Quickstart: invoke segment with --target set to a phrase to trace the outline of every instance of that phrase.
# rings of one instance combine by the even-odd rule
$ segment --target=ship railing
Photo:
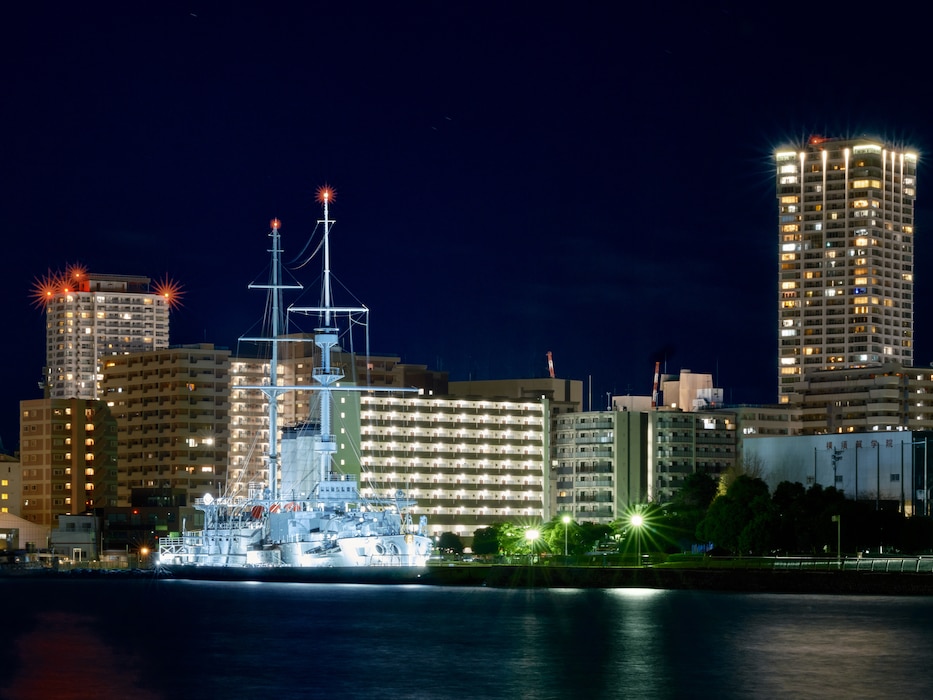
[[[190,547],[197,547],[202,545],[200,538],[193,538],[189,537],[161,537],[159,540],[159,552],[160,558],[172,557],[176,555],[184,555],[188,553]]]
[[[215,524],[212,529],[231,530],[254,529],[259,529],[263,527],[263,520],[239,519],[235,517],[228,520],[223,520]]]

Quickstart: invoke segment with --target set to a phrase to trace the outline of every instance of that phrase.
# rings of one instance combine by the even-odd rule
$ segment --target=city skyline
[[[9,78],[1,215],[12,265],[2,282],[11,334],[3,345],[3,361],[16,369],[0,412],[0,437],[8,449],[17,445],[18,401],[39,396],[46,319],[29,301],[33,280],[66,263],[81,262],[94,272],[169,277],[185,286],[184,306],[171,313],[171,344],[206,342],[233,348],[261,314],[262,301],[247,291],[248,282],[263,278],[269,219],[281,217],[286,259],[297,258],[319,215],[312,192],[325,181],[335,186],[334,270],[338,281],[373,310],[373,351],[449,372],[452,380],[547,375],[546,352],[553,352],[557,376],[592,382],[593,409],[612,394],[649,394],[654,360],[714,375],[728,403],[773,403],[776,337],[773,150],[816,133],[828,136],[868,135],[916,147],[920,156],[916,256],[916,365],[933,361],[933,336],[922,324],[932,292],[923,270],[933,270],[933,250],[923,242],[929,207],[921,188],[930,135],[922,115],[898,100],[855,102],[841,85],[799,93],[793,83],[835,57],[836,48],[815,41],[766,8],[670,8],[625,10],[587,6],[557,15],[505,7],[490,15],[469,7],[373,8],[362,11],[330,7],[234,8],[118,7],[114,9],[12,9],[0,53]],[[858,67],[865,90],[912,94],[924,64],[914,41],[905,43],[897,71],[877,64]],[[858,29],[857,19],[833,19],[841,33]],[[313,298],[316,277],[293,270]]]

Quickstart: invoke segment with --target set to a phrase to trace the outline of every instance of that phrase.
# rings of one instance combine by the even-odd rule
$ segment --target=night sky
[[[184,306],[172,314],[171,343],[210,342],[231,348],[260,318],[265,298],[246,285],[266,279],[268,220],[281,218],[286,261],[303,248],[321,214],[313,190],[326,182],[336,189],[333,267],[338,282],[372,310],[371,350],[450,372],[451,380],[547,376],[546,352],[553,351],[558,377],[592,381],[593,408],[604,408],[606,392],[650,394],[654,360],[714,375],[730,403],[764,403],[776,400],[776,207],[771,156],[774,148],[816,133],[831,136],[869,135],[911,145],[921,153],[916,256],[916,365],[933,362],[933,334],[925,326],[933,300],[933,247],[926,242],[933,217],[924,187],[931,134],[925,43],[898,7],[852,17],[829,2],[792,13],[795,3],[514,3],[168,2],[151,0],[108,4],[24,2],[4,9],[0,33],[2,69],[0,224],[7,269],[1,283],[6,334],[0,347],[7,373],[0,409],[0,437],[8,450],[18,443],[18,400],[41,397],[37,384],[44,361],[44,316],[29,300],[34,278],[79,261],[94,272],[170,277],[185,286]],[[310,292],[299,303],[316,305],[319,269],[316,263],[294,273]]]

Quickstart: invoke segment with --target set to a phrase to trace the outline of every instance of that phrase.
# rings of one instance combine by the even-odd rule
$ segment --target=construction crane
[[[552,352],[548,351],[546,354],[547,357],[549,374],[550,378],[555,378],[555,372]]]

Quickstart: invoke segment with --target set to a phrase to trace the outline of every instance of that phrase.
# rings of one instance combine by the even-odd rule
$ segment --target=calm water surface
[[[82,698],[256,698],[282,692],[291,698],[810,698],[933,697],[933,598],[843,597],[635,590],[547,590],[121,580],[1,580],[3,653],[0,657],[0,697],[14,699]]]

